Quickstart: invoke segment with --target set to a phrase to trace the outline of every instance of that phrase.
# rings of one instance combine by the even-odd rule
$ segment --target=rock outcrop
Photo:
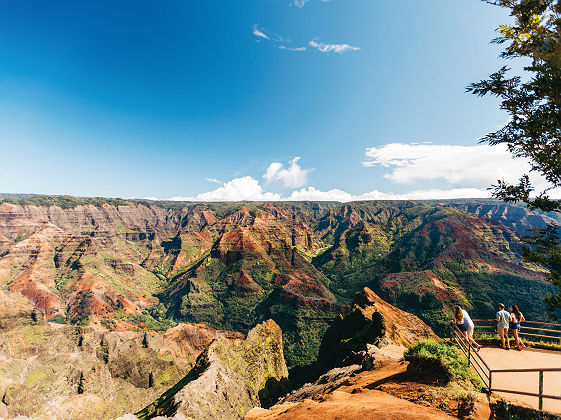
[[[329,370],[334,368],[352,365],[358,365],[366,369],[371,369],[383,361],[403,359],[403,353],[407,346],[411,345],[424,338],[438,339],[430,327],[416,316],[401,310],[384,301],[371,290],[366,287],[356,294],[351,310],[346,316],[339,315],[325,333],[320,347],[317,361],[311,365],[301,369],[295,369],[291,378],[293,387],[300,387],[306,382],[314,380]]]
[[[401,358],[406,347],[415,343],[424,338],[431,338],[438,339],[430,327],[416,316],[401,310],[386,302],[365,286],[355,297],[351,312],[344,317],[340,315],[325,333],[319,352],[318,360],[324,368],[330,368],[353,362],[366,363],[373,363],[373,359],[386,357],[393,358]]]
[[[286,391],[288,371],[284,361],[281,330],[274,321],[269,320],[257,326],[250,331],[245,341],[234,347],[222,339],[215,340],[206,351],[199,356],[195,366],[185,377],[153,403],[136,414],[141,419],[164,416],[180,419],[241,419],[251,408],[262,405],[269,405]]]

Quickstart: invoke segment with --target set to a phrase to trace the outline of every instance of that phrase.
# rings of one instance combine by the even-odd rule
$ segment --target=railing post
[[[489,388],[489,392],[491,392],[492,388],[492,375],[493,371],[491,370],[489,370],[489,382],[488,386]]]
[[[542,411],[543,407],[543,372],[541,369],[539,372],[539,410]]]
[[[468,348],[468,358],[467,356],[468,362],[468,368],[471,364],[471,346],[469,342],[469,341],[467,342]]]

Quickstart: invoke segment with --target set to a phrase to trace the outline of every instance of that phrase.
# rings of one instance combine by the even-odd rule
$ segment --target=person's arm
[[[524,322],[525,320],[525,319],[522,313],[520,313],[521,319],[520,318],[519,322]]]
[[[499,322],[500,321],[500,317],[498,311],[496,314],[496,321]]]

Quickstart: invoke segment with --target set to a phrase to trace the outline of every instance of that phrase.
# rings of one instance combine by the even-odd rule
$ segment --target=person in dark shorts
[[[522,348],[526,347],[523,342],[519,336],[520,328],[520,323],[526,321],[523,315],[520,311],[517,305],[511,305],[510,309],[511,315],[510,313],[511,328],[514,337],[515,343],[517,350],[522,350]]]
[[[462,310],[461,305],[455,305],[454,310],[454,323],[462,333],[466,340],[478,351],[481,347],[472,337],[470,333],[470,324],[473,329],[473,323],[470,318],[466,311]]]

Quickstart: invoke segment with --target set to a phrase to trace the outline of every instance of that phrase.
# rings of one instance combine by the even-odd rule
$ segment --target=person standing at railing
[[[517,305],[511,305],[510,309],[511,313],[510,316],[510,320],[512,323],[512,329],[515,343],[517,350],[522,350],[522,348],[526,347],[523,342],[519,336],[520,328],[520,323],[526,321],[523,315],[520,311]]]
[[[503,303],[499,303],[498,306],[499,310],[496,315],[497,326],[497,330],[500,337],[502,345],[500,346],[504,349],[510,350],[510,345],[509,340],[508,333],[510,318],[510,313],[505,310],[505,306]]]
[[[461,308],[461,306],[456,304],[454,308],[454,323],[462,333],[468,342],[472,344],[478,352],[481,347],[473,338],[474,324],[469,315],[466,311]]]

